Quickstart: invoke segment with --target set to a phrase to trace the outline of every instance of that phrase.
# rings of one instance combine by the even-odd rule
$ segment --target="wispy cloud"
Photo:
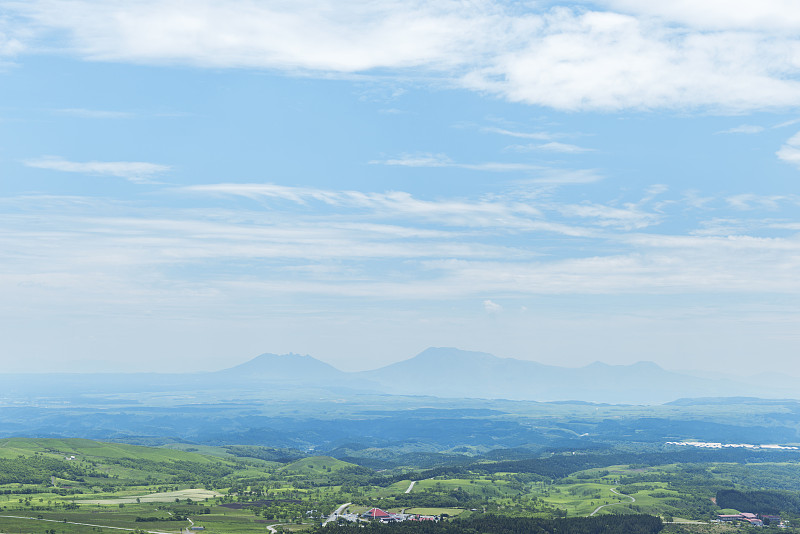
[[[569,204],[556,207],[560,212],[570,217],[579,217],[593,220],[598,226],[622,228],[627,230],[640,229],[653,225],[661,221],[662,217],[658,214],[644,211],[638,205],[628,204],[622,207],[616,207],[593,203]]]
[[[81,108],[66,108],[54,110],[58,114],[91,119],[124,119],[131,118],[135,116],[133,113],[121,111],[98,110]]]
[[[549,168],[543,169],[538,173],[536,178],[520,181],[518,183],[549,185],[570,185],[585,184],[597,182],[604,179],[604,175],[596,169],[559,169]]]
[[[547,142],[549,143],[538,144],[516,145],[509,146],[508,149],[522,152],[531,151],[542,151],[569,154],[578,154],[597,151],[594,149],[582,147],[572,144],[557,142]]]
[[[776,153],[779,159],[787,163],[800,167],[800,133],[797,133],[786,141],[785,143]]]
[[[4,303],[22,303],[35,311],[80,307],[94,314],[134,313],[155,306],[183,317],[249,309],[263,318],[263,301],[290,303],[308,313],[309,303],[331,298],[331,306],[346,306],[347,299],[365,299],[394,310],[398,301],[433,303],[457,300],[488,312],[512,309],[504,301],[540,295],[597,295],[720,294],[755,295],[800,294],[800,240],[788,233],[798,230],[791,218],[752,221],[744,211],[740,220],[696,222],[683,204],[671,212],[656,212],[657,199],[668,194],[664,187],[650,187],[637,202],[622,203],[613,199],[583,204],[559,201],[557,189],[541,197],[512,190],[474,198],[423,199],[406,192],[371,192],[260,184],[229,183],[167,189],[163,194],[182,195],[181,207],[161,208],[98,198],[26,196],[0,199],[0,291]],[[673,232],[675,224],[662,224],[657,232],[647,230],[653,225],[679,221],[688,227],[685,233]],[[798,199],[776,200],[779,211]],[[189,201],[194,195],[205,196],[198,206]]]
[[[717,134],[755,134],[763,132],[765,129],[764,127],[756,125],[743,124],[741,125],[717,132]]]
[[[775,129],[786,127],[800,123],[800,118],[797,118],[785,121],[784,121],[775,125],[770,128]]]
[[[340,75],[410,72],[423,79],[440,78],[469,89],[496,94],[508,100],[569,110],[588,109],[608,110],[701,107],[728,112],[800,105],[800,62],[792,59],[799,44],[796,10],[788,0],[772,0],[767,7],[752,7],[756,3],[736,2],[736,8],[717,0],[693,8],[688,1],[654,4],[625,0],[609,0],[586,7],[567,8],[535,3],[512,7],[496,0],[466,4],[453,0],[406,2],[314,1],[304,0],[288,3],[256,3],[246,0],[198,0],[188,13],[182,0],[146,0],[127,4],[78,0],[32,0],[28,2],[3,2],[3,6],[28,24],[29,31],[39,33],[29,44],[40,43],[92,60],[161,64],[168,62],[216,68],[258,68]],[[20,40],[5,40],[7,50],[21,48]]]
[[[725,199],[730,206],[738,210],[742,210],[765,209],[773,211],[779,210],[781,203],[793,200],[789,195],[760,195],[748,193],[746,194],[732,195]],[[797,202],[796,197],[793,202]]]
[[[12,57],[22,53],[25,49],[24,41],[31,37],[33,30],[17,24],[12,24],[10,19],[0,15],[0,62],[2,62],[4,57]]]
[[[552,139],[556,135],[545,132],[523,132],[494,127],[485,127],[480,130],[485,132],[492,133],[513,137],[526,139],[547,140]]]
[[[477,171],[502,172],[538,171],[544,168],[540,166],[522,163],[497,162],[463,163],[454,161],[444,154],[419,154],[417,155],[405,154],[398,157],[384,160],[373,160],[368,163],[393,166],[434,168],[443,167],[458,168]]]
[[[125,179],[134,183],[152,183],[154,177],[169,171],[171,167],[165,165],[146,162],[135,162],[123,161],[109,162],[99,161],[77,162],[71,161],[55,156],[45,156],[40,158],[25,161],[25,166],[74,173],[104,176],[111,176]]]
[[[342,191],[284,186],[273,184],[210,184],[184,187],[177,190],[181,192],[245,197],[255,200],[282,200],[313,208],[312,201],[347,210],[359,210],[386,218],[401,217],[454,226],[473,228],[504,228],[518,230],[554,232],[569,235],[578,235],[584,233],[581,229],[541,220],[541,211],[523,199],[507,198],[495,198],[483,200],[451,199],[423,200],[401,190],[382,193],[353,191]]]

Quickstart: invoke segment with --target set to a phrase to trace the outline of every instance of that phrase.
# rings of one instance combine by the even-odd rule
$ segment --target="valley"
[[[394,525],[372,520],[369,528],[426,533],[583,532],[725,532],[755,520],[791,532],[800,521],[800,402],[792,399],[748,397],[685,397],[658,404],[601,403],[582,399],[552,401],[381,393],[343,385],[347,381],[315,382],[315,367],[322,378],[332,372],[307,357],[256,358],[244,371],[233,369],[191,379],[166,375],[131,376],[128,381],[96,375],[38,377],[40,386],[49,380],[46,390],[24,381],[5,391],[0,415],[0,532],[55,534],[107,531],[245,533],[340,529],[342,534],[366,524],[363,514],[371,510]],[[270,376],[265,363],[277,366]]]
[[[302,530],[342,528],[372,508],[461,525],[494,517],[527,521],[630,515],[661,518],[666,532],[711,532],[740,527],[715,521],[720,514],[747,512],[751,510],[721,508],[714,501],[755,498],[745,491],[759,488],[763,514],[779,515],[785,532],[794,532],[792,525],[800,523],[800,459],[795,451],[759,450],[649,450],[629,444],[627,453],[618,449],[528,451],[496,448],[491,455],[470,456],[464,462],[425,469],[412,463],[380,470],[326,456],[307,455],[295,460],[279,449],[256,446],[237,448],[205,446],[202,453],[186,446],[150,447],[76,439],[50,439],[8,438],[0,441],[0,532],[68,533],[125,530],[133,532],[175,533],[187,530],[228,533]]]

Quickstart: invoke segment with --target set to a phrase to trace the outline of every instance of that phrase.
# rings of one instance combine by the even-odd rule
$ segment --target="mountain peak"
[[[491,354],[482,352],[464,350],[453,347],[429,347],[410,359],[413,360],[450,359],[478,361],[481,360],[499,360],[500,358]]]
[[[321,379],[337,377],[343,373],[332,366],[309,355],[302,355],[293,353],[283,354],[264,353],[248,361],[236,366],[220,371],[227,375],[240,375],[245,378],[256,378],[264,380],[286,380]]]

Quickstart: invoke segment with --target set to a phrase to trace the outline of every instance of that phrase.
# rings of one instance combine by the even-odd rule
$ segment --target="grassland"
[[[286,463],[233,456],[223,448],[204,447],[195,451],[106,443],[75,439],[0,439],[0,532],[58,534],[123,530],[175,533],[193,524],[221,534],[265,532],[267,526],[290,530],[312,528],[341,504],[351,502],[350,512],[359,513],[375,506],[425,515],[474,516],[483,512],[518,517],[570,517],[591,515],[648,513],[673,521],[683,519],[704,524],[670,524],[668,532],[727,532],[728,526],[711,525],[707,521],[721,511],[712,501],[716,488],[735,487],[734,480],[752,480],[778,488],[795,484],[795,464],[763,462],[759,465],[713,464],[612,465],[577,470],[558,478],[541,475],[530,469],[550,469],[546,463],[502,463],[503,469],[492,473],[495,464],[484,462],[448,473],[389,471],[381,473],[328,456],[308,457]],[[552,455],[551,464],[574,460],[573,456]],[[417,480],[411,492],[405,493],[413,480]],[[520,471],[506,469],[519,464]]]

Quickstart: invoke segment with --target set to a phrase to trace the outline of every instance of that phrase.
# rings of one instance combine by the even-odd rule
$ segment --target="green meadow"
[[[723,532],[732,527],[709,522],[719,513],[730,512],[714,505],[714,496],[720,488],[746,487],[742,483],[781,488],[786,495],[800,494],[800,487],[795,476],[799,467],[792,462],[660,464],[618,464],[570,471],[565,465],[578,465],[592,459],[553,455],[541,459],[495,463],[484,460],[471,465],[429,470],[389,469],[378,471],[328,456],[313,456],[283,462],[233,455],[227,448],[206,446],[192,450],[149,447],[75,439],[8,439],[0,440],[0,532],[58,534],[133,531],[177,533],[191,526],[204,527],[206,532],[228,534],[266,532],[268,527],[290,531],[309,529],[320,524],[339,504],[350,503],[349,512],[360,513],[377,506],[386,510],[456,518],[495,514],[513,517],[550,518],[624,514],[651,514],[668,521],[666,532]],[[555,470],[566,474],[554,477],[541,474]],[[253,454],[264,455],[255,448]]]

